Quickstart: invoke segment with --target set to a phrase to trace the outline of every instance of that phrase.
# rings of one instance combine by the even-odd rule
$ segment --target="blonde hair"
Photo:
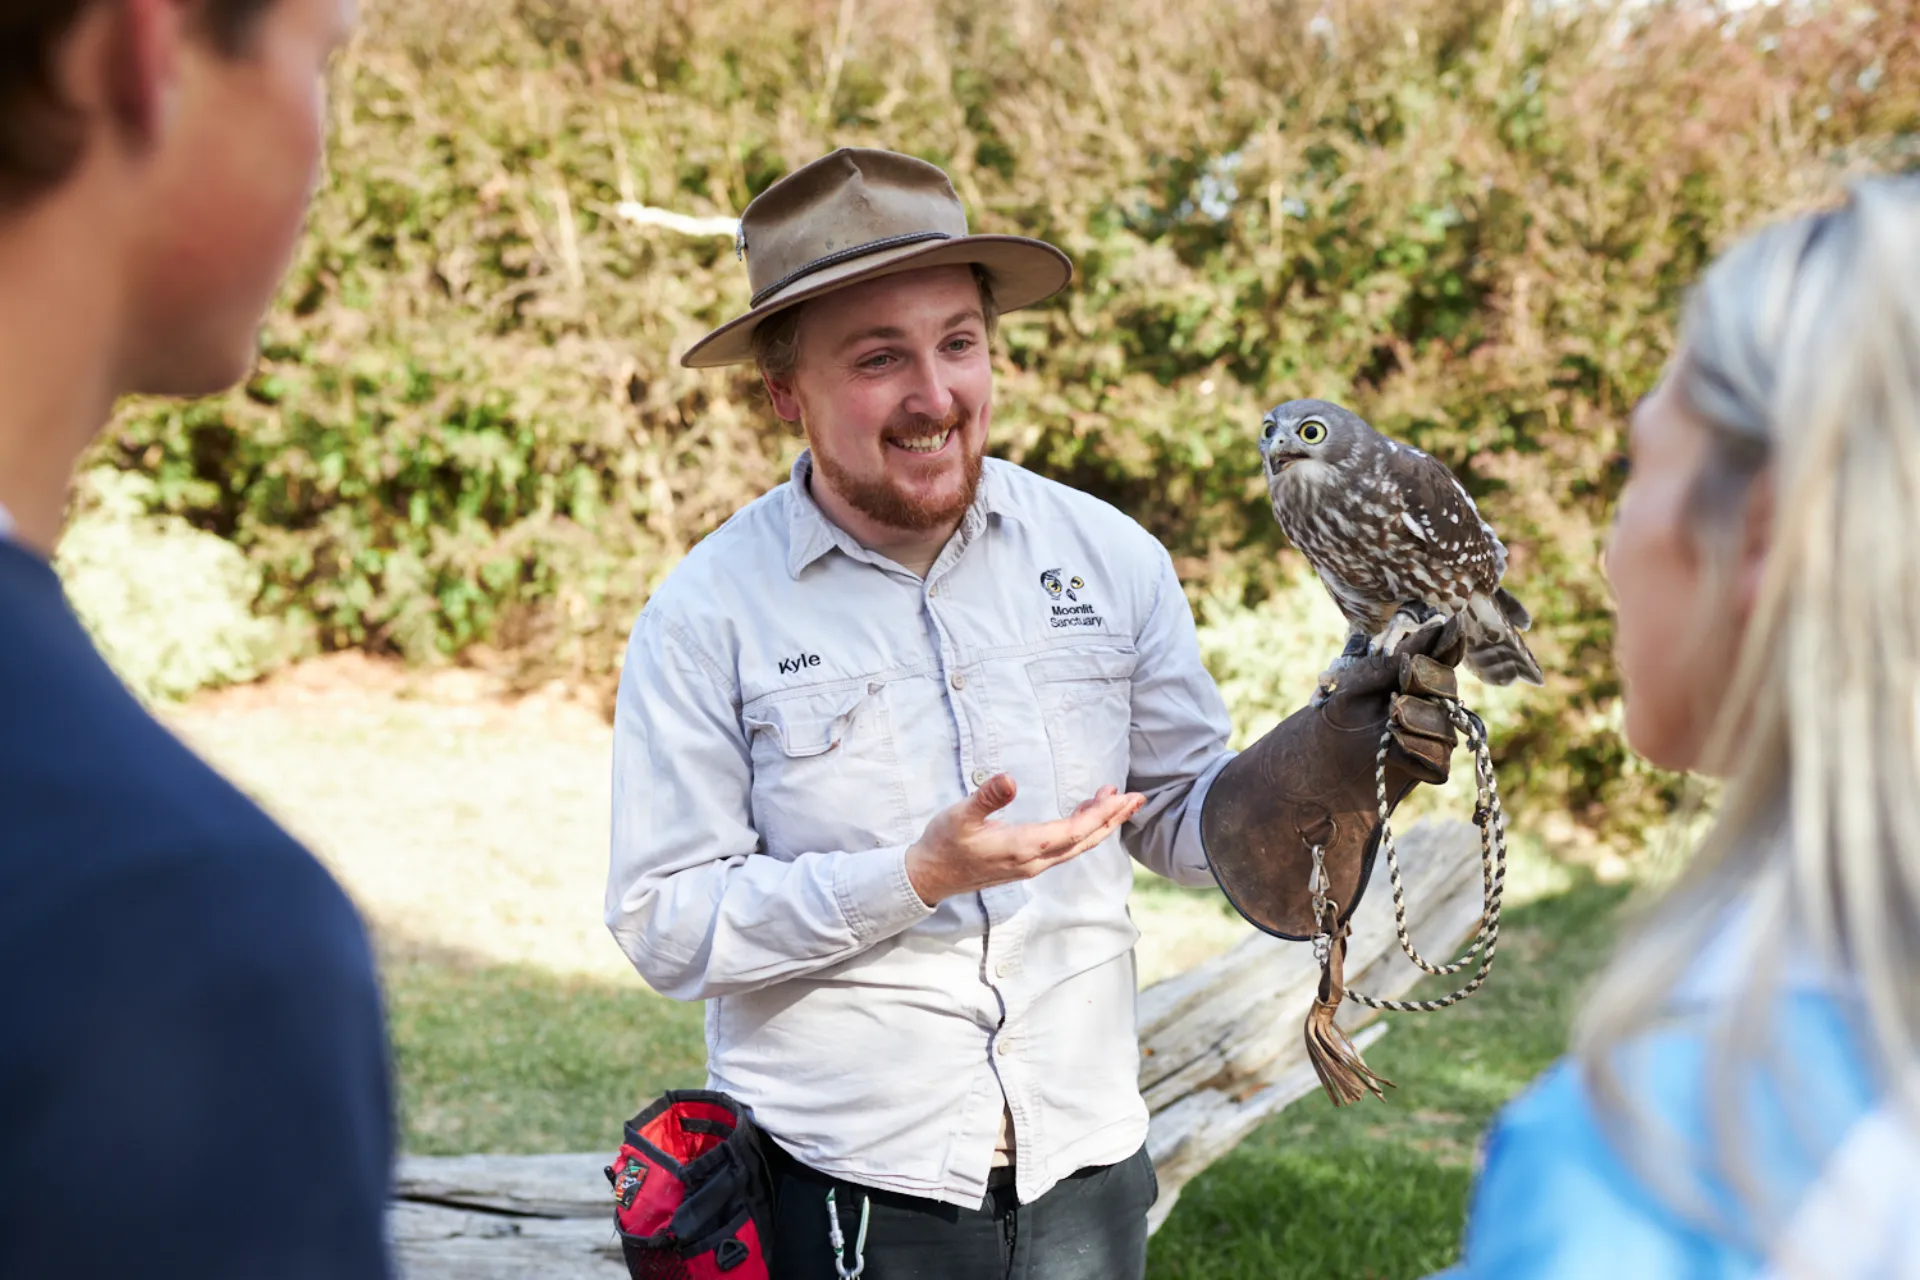
[[[1778,1005],[1789,957],[1843,976],[1855,1033],[1879,1085],[1910,1121],[1920,1121],[1920,177],[1858,181],[1843,207],[1770,226],[1730,250],[1705,274],[1690,301],[1671,378],[1712,439],[1689,509],[1709,583],[1700,599],[1711,608],[1736,565],[1754,482],[1770,486],[1771,530],[1760,585],[1704,762],[1726,780],[1721,809],[1685,876],[1634,930],[1598,983],[1576,1029],[1575,1050],[1610,1128],[1634,1131],[1619,1147],[1676,1208],[1772,1248],[1781,1213],[1751,1161],[1754,1075],[1790,1084],[1791,1070],[1775,1051]],[[1620,1075],[1622,1050],[1656,1030],[1675,1008],[1676,987],[1739,916],[1732,989],[1715,992],[1706,1024],[1707,1151],[1680,1151]],[[1707,1167],[1736,1195],[1737,1224],[1715,1214],[1673,1169]]]

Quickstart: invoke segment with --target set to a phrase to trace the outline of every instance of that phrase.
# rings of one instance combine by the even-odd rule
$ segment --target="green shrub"
[[[255,616],[251,607],[260,590],[261,573],[234,544],[196,529],[176,516],[148,514],[152,485],[137,475],[98,470],[83,479],[84,506],[62,538],[56,563],[70,602],[117,673],[143,698],[176,699],[203,688],[254,679],[292,652],[287,624]]]
[[[609,679],[638,604],[689,545],[782,476],[795,448],[743,371],[682,371],[675,354],[745,303],[745,280],[728,241],[636,227],[615,213],[625,199],[694,214],[731,214],[782,172],[839,144],[891,145],[946,165],[980,228],[1051,237],[1076,258],[1077,285],[1054,304],[1010,317],[1000,344],[996,449],[1117,503],[1167,542],[1196,598],[1255,611],[1299,571],[1266,511],[1251,439],[1266,406],[1301,394],[1335,397],[1453,465],[1513,548],[1512,586],[1531,608],[1549,688],[1517,703],[1502,746],[1509,787],[1596,825],[1632,825],[1661,797],[1657,780],[1630,770],[1615,732],[1608,601],[1597,565],[1626,409],[1658,375],[1680,292],[1727,237],[1777,210],[1826,196],[1847,171],[1912,164],[1920,131],[1920,4],[1770,6],[1727,18],[1700,7],[1537,6],[1520,0],[1236,0],[1174,9],[1153,0],[898,0],[461,0],[390,0],[366,8],[364,31],[340,64],[331,170],[251,384],[204,404],[131,404],[102,448],[101,462],[152,477],[152,507],[233,541],[264,571],[260,611],[310,620],[322,645],[391,649],[421,660],[487,641],[564,674]],[[1251,621],[1226,661],[1259,638]]]

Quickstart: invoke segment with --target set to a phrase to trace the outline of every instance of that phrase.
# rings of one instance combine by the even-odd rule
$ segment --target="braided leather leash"
[[[1349,988],[1345,996],[1378,1011],[1433,1012],[1460,1002],[1479,990],[1490,972],[1497,946],[1506,867],[1505,823],[1484,721],[1456,699],[1442,699],[1453,725],[1463,734],[1475,758],[1477,799],[1474,822],[1480,832],[1483,885],[1483,914],[1472,941],[1455,961],[1436,966],[1420,954],[1408,934],[1403,883],[1389,819],[1385,767],[1392,736],[1391,722],[1383,733],[1375,764],[1381,834],[1390,876],[1399,946],[1411,962],[1429,974],[1443,976],[1458,973],[1478,956],[1478,970],[1462,987],[1441,998],[1430,1000],[1396,1000],[1373,997]],[[1312,887],[1317,921],[1331,905],[1324,893],[1326,878],[1315,849],[1316,863]],[[1331,939],[1324,932],[1314,938],[1315,953],[1324,960]]]

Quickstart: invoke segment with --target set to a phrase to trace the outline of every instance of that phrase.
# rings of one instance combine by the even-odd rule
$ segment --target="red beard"
[[[930,502],[902,492],[890,479],[861,479],[846,471],[835,459],[816,448],[812,453],[812,465],[842,499],[862,515],[886,527],[911,532],[924,532],[957,522],[973,504],[983,474],[984,451],[964,452],[962,486],[952,497]],[[928,435],[961,428],[966,416],[956,407],[943,421],[919,415],[889,426],[884,437]]]

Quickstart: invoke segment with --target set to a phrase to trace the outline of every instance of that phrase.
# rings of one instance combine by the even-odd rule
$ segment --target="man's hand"
[[[1047,822],[1005,826],[991,817],[1014,800],[1017,788],[1011,776],[999,773],[966,799],[936,814],[905,856],[909,880],[924,902],[934,907],[946,898],[1005,883],[1029,879],[1100,844],[1145,804],[1145,795],[1104,787],[1067,817]]]

